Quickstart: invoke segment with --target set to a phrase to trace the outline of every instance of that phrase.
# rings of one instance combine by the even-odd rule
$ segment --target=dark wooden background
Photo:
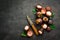
[[[0,40],[60,40],[60,0],[0,0]],[[34,35],[33,37],[29,38],[25,37],[21,37],[20,35],[23,31],[24,26],[27,25],[28,25],[28,23],[26,19],[26,15],[29,15],[34,22],[34,13],[33,15],[32,10],[37,3],[38,5],[38,3],[42,5],[43,7],[50,6],[51,6],[54,13],[55,13],[54,22],[54,23],[56,27],[56,29],[51,31],[52,32],[46,33],[48,32],[44,32],[43,36],[38,36]]]

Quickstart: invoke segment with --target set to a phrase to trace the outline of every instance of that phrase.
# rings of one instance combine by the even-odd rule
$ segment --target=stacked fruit
[[[33,12],[36,16],[35,24],[39,25],[40,27],[38,30],[39,35],[40,34],[43,34],[43,31],[46,30],[49,32],[53,29],[55,29],[55,27],[53,23],[54,12],[53,14],[51,7],[48,6],[45,8],[40,5],[36,5],[34,9],[33,8]],[[33,36],[34,33],[33,32],[30,27],[30,25],[29,27],[28,25],[24,27],[24,31],[26,31],[21,34],[22,36],[26,36],[30,37]],[[35,31],[36,31],[36,30],[35,29]]]
[[[53,17],[54,15],[52,11],[51,7],[48,6],[45,8],[40,5],[36,5],[35,9],[33,9],[34,14],[35,12],[36,18],[36,24],[40,25],[42,27],[40,28],[42,29],[38,30],[39,34],[42,34],[43,32],[43,30],[52,31],[50,30],[55,28],[53,22]]]

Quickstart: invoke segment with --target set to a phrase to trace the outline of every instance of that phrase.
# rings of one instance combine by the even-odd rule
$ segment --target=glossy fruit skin
[[[48,21],[49,24],[53,24],[53,21],[51,20]]]
[[[43,21],[46,22],[48,21],[48,18],[47,17],[43,17]]]
[[[47,11],[51,11],[52,10],[51,7],[47,6],[46,9]]]
[[[46,13],[46,9],[44,8],[42,8],[41,11],[42,14],[45,14]]]
[[[37,12],[36,15],[38,18],[42,17],[42,13],[41,12]]]
[[[43,34],[43,33],[40,29],[39,32],[38,30],[39,34]]]
[[[52,30],[51,29],[50,27],[46,27],[48,28],[46,29],[48,32]]]
[[[37,18],[39,19],[36,19],[36,24],[38,24],[42,23],[42,19],[41,18]]]
[[[24,30],[28,31],[29,30],[29,26],[27,24],[24,29]]]
[[[30,29],[28,32],[27,30],[27,35],[28,37],[32,37],[33,35],[33,33]]]
[[[36,9],[37,11],[41,11],[42,7],[42,6],[38,4],[37,6],[36,4]]]
[[[46,14],[46,16],[51,17],[52,16],[52,12],[51,11],[47,11]]]
[[[48,28],[47,27],[47,24],[43,24],[42,27],[44,29]]]

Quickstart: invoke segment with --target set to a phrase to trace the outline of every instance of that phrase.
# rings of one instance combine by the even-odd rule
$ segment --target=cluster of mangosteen
[[[40,5],[36,5],[35,9],[36,11],[36,15],[35,13],[36,17],[36,22],[35,20],[36,24],[37,24],[41,26],[41,28],[42,29],[38,30],[39,34],[43,34],[43,30],[51,31],[50,24],[53,24],[53,20],[51,18],[53,15],[51,7],[48,6],[45,8]]]
[[[53,15],[51,7],[47,6],[48,7],[42,7],[42,6],[38,4],[39,5],[36,5],[34,10],[35,12],[36,17],[35,22],[35,24],[40,25],[40,29],[38,31],[39,34],[43,34],[43,31],[46,30],[49,32],[52,31],[50,30],[54,28],[53,21],[52,19]],[[21,35],[26,36],[27,35],[29,37],[33,36],[33,32],[30,28],[30,26],[26,25],[24,28],[25,32],[26,33]]]

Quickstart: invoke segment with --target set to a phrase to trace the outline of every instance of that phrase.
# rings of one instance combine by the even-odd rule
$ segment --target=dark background
[[[60,0],[0,0],[0,40],[60,40]],[[54,13],[55,13],[54,22],[54,23],[56,27],[56,29],[51,31],[52,32],[46,33],[48,32],[44,32],[43,36],[38,36],[34,35],[33,37],[29,38],[25,37],[21,37],[20,35],[23,31],[24,26],[27,25],[28,25],[28,23],[26,19],[26,15],[29,15],[34,22],[34,13],[33,15],[32,10],[37,3],[38,5],[38,3],[45,7],[47,6],[51,6]]]

